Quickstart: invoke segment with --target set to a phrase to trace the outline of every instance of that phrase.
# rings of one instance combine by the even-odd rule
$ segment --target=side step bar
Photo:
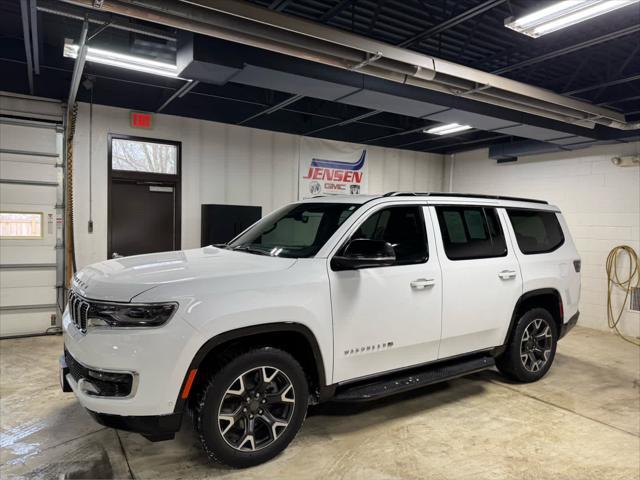
[[[427,366],[417,369],[413,369],[410,374],[406,370],[380,379],[373,380],[368,383],[360,383],[338,387],[338,391],[332,401],[345,402],[356,402],[369,401],[452,379],[493,367],[495,363],[493,356],[484,356],[460,359]]]

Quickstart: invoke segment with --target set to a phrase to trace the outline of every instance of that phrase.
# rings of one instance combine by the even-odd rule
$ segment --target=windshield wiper
[[[237,251],[243,251],[249,253],[257,254],[267,256],[271,256],[270,253],[260,249],[254,248],[248,245],[238,245],[240,246],[233,247],[232,250]]]
[[[220,243],[218,244],[213,244],[212,246],[217,248],[226,249],[231,249],[231,248],[228,244],[224,243]]]

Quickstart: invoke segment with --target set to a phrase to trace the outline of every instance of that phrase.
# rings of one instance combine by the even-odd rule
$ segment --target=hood
[[[228,276],[259,273],[286,269],[295,263],[294,259],[258,255],[244,252],[237,252],[209,246],[199,249],[158,253],[126,257],[105,261],[88,266],[74,276],[73,286],[81,295],[91,299],[111,301],[130,301],[136,296],[157,286],[190,281],[196,279],[204,280]]]

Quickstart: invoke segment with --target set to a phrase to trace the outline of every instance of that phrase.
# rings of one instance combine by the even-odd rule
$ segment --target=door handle
[[[410,283],[411,288],[418,290],[421,290],[435,285],[435,279],[428,279],[420,278],[422,279],[417,279],[411,282]]]
[[[506,280],[515,278],[516,276],[516,271],[514,270],[504,270],[500,272],[499,271],[498,275],[502,280]]]

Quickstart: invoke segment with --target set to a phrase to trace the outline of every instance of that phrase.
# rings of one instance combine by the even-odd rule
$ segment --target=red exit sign
[[[141,128],[148,129],[152,128],[152,114],[148,113],[140,112],[130,112],[130,123],[131,127],[136,128]]]

